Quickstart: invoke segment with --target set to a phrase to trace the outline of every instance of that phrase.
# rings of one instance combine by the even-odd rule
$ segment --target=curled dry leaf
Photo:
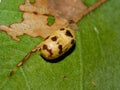
[[[35,0],[35,2],[31,4],[29,0],[25,0],[25,2],[24,4],[19,6],[19,8],[23,13],[23,21],[20,23],[15,23],[9,26],[1,25],[0,26],[0,30],[4,31],[15,40],[19,40],[18,36],[25,34],[29,35],[33,37],[41,36],[43,38],[47,37],[50,33],[56,30],[57,30],[62,27],[66,27],[72,24],[74,24],[79,20],[80,20],[82,16],[86,15],[87,12],[91,12],[89,11],[93,9],[91,9],[89,10],[86,5],[81,1],[83,0]],[[55,16],[54,17],[55,21],[54,22],[50,27],[48,24],[48,19],[49,15]],[[106,0],[99,0],[103,2]],[[86,13],[83,13],[84,12]]]

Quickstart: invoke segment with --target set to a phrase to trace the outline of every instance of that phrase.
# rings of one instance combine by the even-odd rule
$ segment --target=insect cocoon
[[[40,53],[44,58],[49,59],[55,59],[59,57],[66,52],[74,45],[75,41],[75,35],[73,30],[69,28],[62,28],[58,30],[57,30],[50,35],[46,38],[45,37],[44,41],[41,42],[39,46]]]

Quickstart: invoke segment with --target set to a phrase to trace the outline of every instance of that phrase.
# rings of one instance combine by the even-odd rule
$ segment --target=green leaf
[[[119,90],[120,88],[120,78],[119,80],[120,72],[119,70],[120,66],[120,29],[120,14],[119,5],[120,1],[118,0],[107,0],[107,2],[93,12],[92,12],[81,20],[78,24],[79,29],[76,32],[76,45],[74,50],[62,60],[58,62],[54,63],[45,61],[39,54],[39,52],[35,53],[11,78],[6,78],[6,76],[15,65],[33,48],[38,44],[40,43],[42,39],[40,38],[30,38],[32,37],[26,35],[20,37],[21,41],[18,42],[11,39],[6,33],[2,32],[0,32],[0,89],[3,90]],[[0,24],[10,25],[12,23],[19,22],[23,19],[21,18],[22,14],[18,8],[19,4],[23,3],[23,0],[3,0],[0,4]],[[90,5],[95,0],[83,0]]]

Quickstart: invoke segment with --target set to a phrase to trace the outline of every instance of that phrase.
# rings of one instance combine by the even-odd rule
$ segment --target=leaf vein
[[[24,71],[23,68],[20,68],[20,69],[25,80],[26,85],[28,89],[29,90],[31,90],[30,83],[27,77],[26,76]]]

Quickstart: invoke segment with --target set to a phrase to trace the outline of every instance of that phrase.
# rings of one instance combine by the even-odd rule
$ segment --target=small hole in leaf
[[[52,26],[53,25],[55,20],[54,16],[50,15],[48,15],[48,20],[47,18],[48,22],[47,25],[50,26]]]
[[[100,0],[91,0],[91,2],[88,0],[84,0],[82,1],[86,4],[84,5],[91,6],[96,2]]]
[[[31,3],[34,3],[36,1],[34,0],[30,0]]]

